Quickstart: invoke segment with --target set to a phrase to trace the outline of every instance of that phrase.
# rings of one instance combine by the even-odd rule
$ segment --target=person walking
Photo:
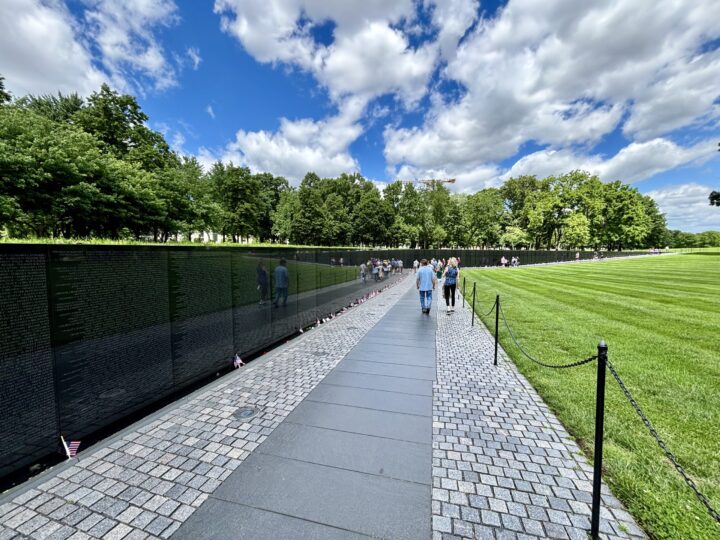
[[[360,265],[360,279],[363,284],[365,284],[367,279],[367,267],[366,263],[362,262]]]
[[[413,262],[413,268],[414,274],[416,274],[418,270],[419,264],[419,262],[416,258]]]
[[[259,305],[263,305],[266,300],[268,292],[268,274],[264,264],[261,262],[259,262],[256,269],[256,280],[257,288],[260,297],[259,301]]]
[[[276,297],[273,303],[274,307],[278,308],[281,297],[283,300],[283,307],[287,306],[289,279],[288,270],[286,266],[286,260],[283,258],[279,260],[279,265],[274,269],[275,289]]]
[[[446,303],[446,309],[448,314],[455,311],[455,304],[456,288],[459,278],[460,273],[458,267],[457,259],[451,257],[448,261],[446,268],[443,274],[444,279],[443,290]]]
[[[432,292],[436,285],[437,279],[426,259],[422,259],[420,263],[420,267],[417,273],[416,282],[416,287],[419,291],[422,313],[429,315],[432,303]]]

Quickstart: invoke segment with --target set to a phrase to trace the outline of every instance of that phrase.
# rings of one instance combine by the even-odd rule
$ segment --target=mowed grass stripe
[[[573,293],[565,300],[561,294],[558,300],[562,304],[594,313],[603,317],[612,317],[614,311],[622,310],[636,317],[631,324],[637,328],[646,328],[652,331],[654,336],[660,335],[674,339],[706,336],[716,328],[707,314],[713,311],[711,301],[689,305],[685,304],[686,297],[679,295],[675,297],[675,305],[670,302],[661,302],[648,296],[654,294],[650,288],[643,289],[644,297],[631,295],[627,288],[607,288],[600,286],[593,286],[588,283],[579,284],[566,280],[553,279],[554,284],[562,285],[562,290]],[[518,287],[530,293],[536,291],[544,297],[557,295],[557,290],[553,291],[540,292],[541,279],[537,276],[530,276],[521,283],[516,282]],[[701,340],[684,342],[683,347],[713,349],[712,341]],[[680,317],[687,323],[683,326],[673,325],[657,325],[658,320],[671,320]],[[629,307],[627,305],[629,297],[633,299],[633,305]],[[673,310],[668,310],[667,306],[672,306]]]
[[[594,354],[599,338],[608,341],[611,360],[672,450],[716,507],[720,505],[720,371],[720,257],[683,255],[560,266],[467,271],[467,300],[471,300],[472,278],[477,282],[477,313],[485,313],[499,292],[508,320],[520,342],[532,354],[545,362],[566,363]],[[657,538],[720,538],[720,527],[713,521],[663,455],[610,375],[607,389],[604,463],[610,485],[650,534]],[[520,355],[501,324],[501,341],[506,351],[581,445],[592,454],[596,368],[595,364],[561,371],[539,367]],[[489,328],[494,327],[494,313],[484,319]]]

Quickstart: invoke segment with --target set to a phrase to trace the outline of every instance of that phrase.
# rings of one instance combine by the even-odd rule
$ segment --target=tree
[[[711,206],[716,206],[720,207],[720,192],[716,191],[713,191],[709,196],[709,201]]]
[[[84,105],[84,100],[77,94],[64,95],[58,92],[57,96],[50,95],[38,96],[25,96],[17,100],[16,105],[56,122],[61,122],[70,123],[75,115]]]
[[[353,213],[353,240],[359,244],[370,245],[374,246],[382,244],[387,237],[388,227],[390,220],[390,212],[388,207],[381,198],[378,190],[373,185],[373,189],[365,191],[361,197],[360,201]]]
[[[505,214],[502,192],[496,188],[487,188],[467,197],[464,214],[464,220],[466,224],[467,246],[486,246],[495,245],[499,239],[502,224],[504,220]]]
[[[296,241],[295,228],[294,226],[300,213],[300,206],[298,194],[295,189],[291,188],[282,192],[276,209],[272,213],[272,234],[281,241]]]
[[[261,187],[260,196],[261,205],[258,211],[258,239],[261,241],[269,241],[273,236],[273,228],[272,214],[276,209],[280,201],[281,194],[289,188],[289,184],[285,178],[267,173],[261,173],[255,175],[259,182]]]
[[[508,245],[514,250],[516,246],[520,246],[527,245],[529,239],[527,233],[517,226],[509,226],[500,237],[500,243],[504,246]]]
[[[10,103],[12,100],[12,96],[9,92],[5,90],[4,81],[4,77],[0,75],[0,106],[6,103]]]
[[[345,206],[341,197],[337,193],[332,193],[325,199],[322,209],[322,225],[321,244],[330,246],[335,245],[347,245],[350,241],[351,227],[349,211]]]
[[[590,228],[588,219],[582,212],[574,212],[565,217],[564,223],[564,242],[567,247],[572,248],[582,248],[588,245],[590,241]]]
[[[111,89],[107,84],[103,84],[99,92],[94,92],[88,99],[86,105],[74,114],[73,121],[83,129],[104,143],[109,151],[119,158],[137,162],[145,169],[150,171],[178,165],[178,158],[170,149],[162,134],[149,129],[145,124],[149,117],[142,111],[134,96],[119,94]]]

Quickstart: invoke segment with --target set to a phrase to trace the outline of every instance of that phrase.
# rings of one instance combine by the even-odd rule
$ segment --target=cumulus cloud
[[[128,87],[128,76],[132,77],[134,87],[143,92],[148,83],[156,90],[163,90],[177,85],[177,74],[175,68],[168,59],[162,46],[154,35],[155,28],[171,26],[178,21],[177,6],[173,0],[133,0],[122,2],[111,0],[87,0],[88,8],[84,14],[91,34],[100,52],[103,65],[109,72],[116,86],[124,89]]]
[[[265,130],[253,132],[238,130],[235,140],[219,151],[215,152],[204,148],[200,150],[199,160],[205,167],[217,160],[248,166],[254,171],[271,173],[283,176],[294,183],[298,183],[306,173],[312,171],[321,176],[336,176],[344,172],[355,172],[359,170],[359,163],[349,154],[348,147],[363,132],[359,122],[364,106],[361,100],[348,100],[342,104],[337,115],[323,120],[303,119],[292,121],[282,117],[278,131],[274,132]]]
[[[441,2],[434,11],[433,21],[441,37],[441,45],[432,40],[411,46],[412,29],[417,17],[416,4],[411,0],[388,2],[384,0],[368,0],[364,2],[328,2],[320,0],[216,0],[214,9],[221,17],[221,28],[239,40],[247,52],[260,62],[285,65],[311,73],[328,92],[332,100],[342,110],[338,116],[319,120],[282,121],[279,131],[238,132],[236,141],[227,148],[240,154],[244,161],[265,170],[273,166],[289,177],[297,179],[310,169],[325,175],[358,170],[358,163],[349,153],[349,146],[363,131],[359,122],[371,100],[384,95],[395,95],[405,108],[412,109],[426,95],[428,84],[441,53],[447,56],[476,17],[476,0],[453,0],[454,12]],[[313,30],[331,21],[333,25],[331,42],[327,43],[314,39]],[[370,123],[388,113],[376,108],[369,112]],[[329,130],[326,136],[319,130]],[[293,135],[301,131],[300,139]]]
[[[149,89],[161,91],[177,84],[178,61],[173,62],[156,36],[158,30],[175,24],[179,18],[174,0],[129,0],[121,3],[111,0],[84,0],[78,7],[78,15],[74,17],[62,0],[4,0],[0,5],[0,72],[7,78],[8,86],[16,95],[53,93],[58,92],[88,94],[106,82],[123,91],[143,93]],[[189,60],[196,63],[201,61],[197,49],[189,49]]]
[[[106,80],[106,76],[93,66],[91,54],[84,43],[76,36],[76,22],[63,4],[56,2],[44,2],[40,0],[3,0],[0,4],[0,73],[5,77],[7,87],[17,96],[28,94],[53,94],[59,91],[65,93],[78,92],[85,95],[96,89]]]
[[[393,170],[406,165],[423,169],[469,170],[510,158],[528,141],[550,146],[548,151],[520,163],[525,166],[554,162],[577,162],[573,149],[579,145],[591,149],[606,135],[619,127],[634,142],[612,162],[621,164],[623,158],[649,165],[645,172],[624,164],[618,171],[629,171],[628,182],[671,167],[687,153],[674,147],[669,155],[656,155],[652,163],[639,159],[638,152],[649,147],[634,145],[652,141],[681,127],[717,122],[718,74],[720,70],[720,50],[703,46],[720,36],[720,3],[707,0],[684,5],[670,0],[628,2],[609,0],[593,4],[564,0],[538,3],[532,0],[511,0],[494,18],[480,20],[462,42],[440,76],[461,86],[464,92],[455,102],[441,95],[433,96],[433,105],[421,126],[398,129],[392,125],[385,130],[385,158]],[[589,159],[591,166],[603,160]]]
[[[656,201],[660,209],[665,215],[670,229],[677,229],[692,232],[700,232],[708,230],[720,230],[720,209],[709,205],[708,197],[713,188],[709,186],[692,183],[687,183],[680,185],[668,186],[645,193]]]
[[[425,94],[427,82],[434,68],[438,51],[434,42],[412,48],[408,36],[401,28],[403,22],[416,17],[415,6],[411,0],[403,0],[389,3],[383,0],[371,0],[364,2],[327,2],[322,0],[215,0],[215,11],[221,15],[221,28],[239,40],[247,51],[258,61],[268,63],[284,63],[311,72],[337,102],[349,97],[364,98],[366,102],[377,96],[389,93],[397,94],[410,107]],[[325,44],[313,39],[312,29],[328,21],[335,22],[332,44]]]
[[[586,170],[606,181],[621,180],[628,182],[638,182],[649,178],[660,172],[692,164],[700,164],[715,157],[715,141],[709,139],[687,147],[682,147],[667,139],[658,138],[648,141],[630,144],[608,159],[598,155],[579,154],[567,149],[559,150],[544,150],[529,154],[518,160],[503,176],[504,178],[526,174],[542,177],[560,174],[576,169]]]

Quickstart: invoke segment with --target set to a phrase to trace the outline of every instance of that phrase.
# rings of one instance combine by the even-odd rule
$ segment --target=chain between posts
[[[607,367],[633,408],[647,428],[652,436],[667,458],[682,477],[687,485],[691,488],[698,500],[704,505],[708,512],[715,521],[720,523],[720,514],[717,510],[713,508],[708,498],[699,489],[695,483],[686,472],[675,456],[668,448],[666,443],[660,436],[621,378],[612,364],[607,360]]]
[[[511,328],[508,323],[503,309],[500,307],[499,311],[508,332],[512,340],[520,352],[531,361],[541,366],[549,368],[560,369],[565,369],[580,366],[591,362],[597,360],[598,356],[594,355],[578,361],[567,364],[558,365],[545,363],[533,357],[528,353],[524,349],[517,340]]]

